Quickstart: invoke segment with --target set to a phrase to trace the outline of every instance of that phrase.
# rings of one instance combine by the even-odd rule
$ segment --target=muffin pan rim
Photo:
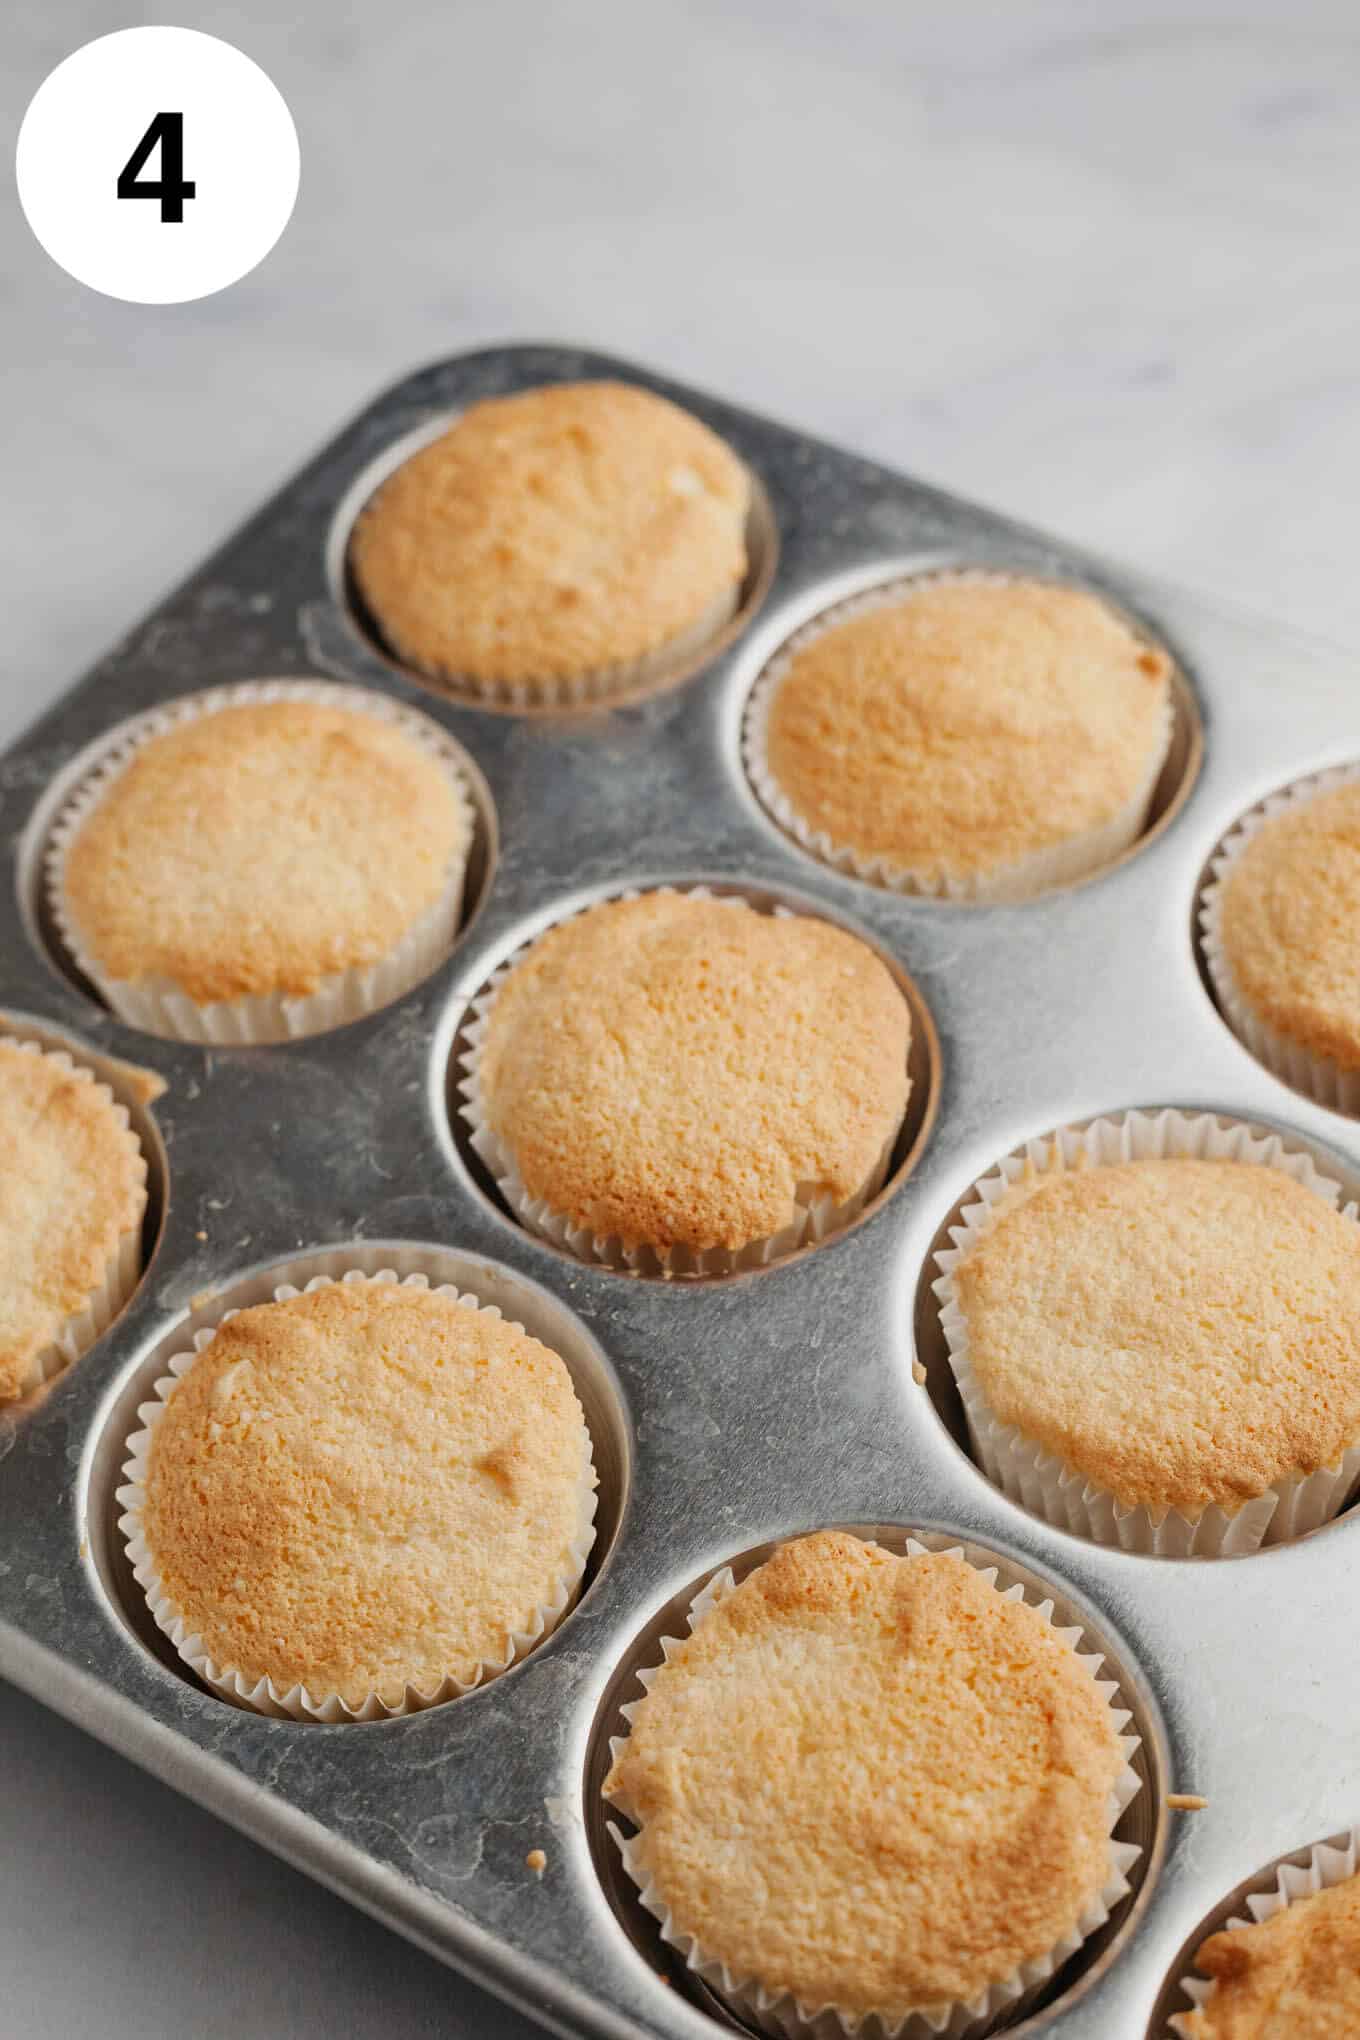
[[[1166,1718],[1174,1787],[1208,1792],[1211,1812],[1178,1822],[1139,1934],[1079,2002],[1034,2027],[1067,2040],[1141,2040],[1167,1959],[1235,1869],[1353,1818],[1319,1701],[1357,1674],[1326,1619],[1348,1575],[1339,1538],[1313,1537],[1260,1558],[1273,1590],[1263,1666],[1329,1638],[1333,1653],[1303,1697],[1291,1692],[1288,1762],[1239,1791],[1253,1724],[1237,1719],[1236,1667],[1263,1600],[1247,1568],[1159,1567],[1083,1545],[1012,1510],[935,1426],[917,1423],[904,1364],[917,1272],[941,1208],[1032,1126],[1159,1094],[1290,1129],[1354,1154],[1346,1125],[1261,1072],[1206,1004],[1188,938],[1193,881],[1221,827],[1277,783],[1336,762],[1351,669],[1341,653],[1130,573],[631,365],[565,348],[488,349],[426,370],[386,393],[11,750],[0,778],[0,837],[17,837],[41,788],[108,722],[174,694],[267,671],[355,681],[431,714],[486,770],[505,834],[497,880],[461,950],[400,1006],[307,1043],[213,1054],[139,1035],[88,1006],[12,929],[4,1003],[169,1079],[160,1113],[174,1184],[155,1271],[105,1338],[34,1412],[0,1417],[0,1669],[431,1949],[551,2023],[594,2034],[713,2035],[712,2019],[618,1956],[613,1920],[581,1844],[574,1742],[643,1605],[733,1548],[796,1532],[838,1481],[842,1506],[816,1508],[823,1520],[942,1521],[967,1539],[1002,1546],[1090,1601],[1148,1679]],[[74,1475],[109,1382],[224,1268],[293,1251],[314,1179],[325,1180],[325,1215],[306,1234],[440,1238],[539,1280],[595,1331],[617,1370],[637,1426],[633,1500],[610,1562],[575,1620],[464,1711],[451,1704],[363,1739],[384,1821],[367,1823],[327,1756],[350,1730],[244,1720],[137,1655],[103,1616],[80,1561]],[[807,895],[886,945],[916,978],[941,1030],[946,1074],[940,1123],[911,1183],[870,1220],[755,1288],[623,1284],[495,1227],[450,1171],[438,1136],[439,1030],[496,945],[563,892],[563,813],[591,813],[590,841],[573,843],[571,883],[589,887],[647,861]],[[1099,881],[1019,907],[967,910],[890,898],[809,862],[754,813],[736,745],[744,659],[802,603],[888,561],[924,561],[964,546],[980,562],[1038,571],[1061,560],[1074,578],[1145,613],[1194,679],[1209,740],[1192,796],[1156,842]],[[388,670],[340,627],[322,570],[324,530],[347,481],[415,415],[538,381],[604,372],[662,389],[729,436],[769,485],[782,544],[769,599],[748,636],[685,684],[627,710],[553,719],[495,716],[447,702]],[[1091,958],[1102,968],[1065,975],[1088,1030],[1081,1059],[1052,1040],[1053,958]],[[470,1762],[473,1715],[501,1731]],[[534,1843],[551,1859],[541,1883],[523,1868]],[[1261,716],[1273,722],[1269,778],[1260,769]],[[383,1082],[370,1106],[354,1091],[381,1062]],[[787,1351],[804,1355],[792,1396]]]

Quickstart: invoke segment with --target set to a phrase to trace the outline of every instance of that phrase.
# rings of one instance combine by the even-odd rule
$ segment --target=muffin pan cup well
[[[155,1434],[182,1382],[241,1308],[237,1305],[197,1331],[185,1349],[168,1357],[166,1373],[155,1381],[151,1400],[138,1407],[138,1427],[127,1440],[123,1485],[115,1493],[126,1561],[144,1595],[147,1610],[196,1678],[233,1704],[278,1717],[332,1723],[389,1719],[460,1698],[527,1657],[572,1608],[580,1592],[595,1542],[599,1478],[589,1451],[577,1490],[577,1523],[557,1576],[537,1603],[505,1627],[499,1648],[468,1673],[447,1672],[425,1688],[410,1682],[394,1693],[373,1688],[357,1701],[299,1681],[284,1690],[269,1676],[248,1677],[238,1664],[216,1662],[168,1592],[147,1533],[146,1506]],[[344,1257],[333,1252],[274,1267],[270,1302],[276,1303],[331,1286],[408,1286],[445,1297],[462,1309],[524,1328],[495,1306],[440,1280],[437,1255],[434,1284],[419,1248],[406,1248],[385,1257],[384,1267],[373,1269],[371,1255],[360,1255],[362,1266],[336,1266]],[[570,1323],[543,1327],[556,1346],[570,1346]],[[593,1402],[588,1360],[583,1392]],[[575,1353],[575,1373],[582,1372],[582,1356]]]
[[[909,1088],[905,1111],[867,1178],[842,1204],[810,1185],[798,1185],[794,1218],[779,1232],[738,1249],[632,1246],[616,1237],[602,1237],[529,1194],[514,1159],[489,1122],[479,1076],[482,1049],[499,986],[535,946],[532,941],[503,963],[471,1000],[453,1047],[450,1106],[454,1134],[470,1167],[485,1170],[497,1196],[525,1226],[579,1260],[658,1279],[745,1273],[770,1267],[847,1229],[874,1203],[886,1183],[908,1173],[933,1124],[939,1083],[939,1050],[929,1013],[910,979],[890,955],[880,955],[909,1011],[910,1033],[906,1064]],[[748,889],[684,884],[662,888],[778,916],[794,912],[777,898],[764,898]],[[631,888],[615,897],[636,899],[639,890]]]
[[[1204,1942],[1217,1933],[1234,1931],[1266,1921],[1297,1902],[1350,1880],[1360,1871],[1360,1827],[1355,1827],[1300,1849],[1261,1870],[1220,1902],[1192,1936],[1163,1995],[1164,2004],[1154,2017],[1153,2032],[1185,2040],[1184,2022],[1192,2009],[1208,2008],[1218,1988],[1199,1968],[1196,1959]]]
[[[621,1798],[612,1798],[606,1828],[619,1861],[601,1863],[602,1880],[619,1890],[619,1867],[661,1929],[662,1939],[682,1957],[687,1976],[698,1979],[741,2021],[779,2040],[842,2040],[860,2028],[877,2040],[963,2040],[992,2031],[1049,1995],[1052,1977],[1097,1933],[1105,1944],[1129,1925],[1131,1883],[1144,1849],[1137,1837],[1154,1833],[1158,1816],[1149,1789],[1149,1774],[1156,1777],[1156,1752],[1145,1750],[1121,1686],[1119,1665],[1070,1608],[1060,1613],[1050,1588],[991,1553],[937,1537],[925,1545],[903,1526],[878,1526],[866,1541],[901,1555],[926,1556],[931,1550],[951,1554],[981,1574],[1005,1600],[1026,1602],[1078,1656],[1110,1712],[1110,1727],[1118,1733],[1125,1761],[1108,1797],[1110,1844],[1105,1882],[1059,1942],[983,1988],[974,1999],[924,2005],[896,2017],[879,2013],[855,2015],[832,2002],[804,2004],[790,1990],[768,1989],[754,1976],[736,1976],[673,1916],[641,1853],[644,1826]],[[606,1738],[611,1761],[626,1751],[639,1703],[679,1645],[739,1582],[731,1565],[720,1567],[679,1613],[683,1619],[636,1658],[633,1673],[640,1694],[617,1704],[618,1731]],[[749,1553],[739,1562],[743,1578],[752,1570]]]
[[[839,871],[908,896],[946,899],[955,903],[1013,903],[1037,898],[1055,888],[1077,882],[1115,862],[1144,833],[1163,779],[1176,730],[1178,704],[1170,688],[1157,748],[1130,798],[1103,822],[1011,861],[963,876],[915,869],[837,841],[802,814],[778,781],[767,754],[770,718],[785,678],[800,653],[827,632],[876,611],[899,609],[914,593],[944,584],[1003,587],[1019,577],[973,569],[947,570],[935,574],[919,573],[869,589],[814,617],[779,650],[750,692],[743,723],[743,755],[750,782],[769,814],[803,850]]]
[[[129,1024],[165,1038],[219,1045],[263,1045],[319,1032],[382,1008],[422,979],[450,950],[463,917],[467,864],[480,827],[472,778],[458,749],[437,726],[381,696],[328,682],[290,680],[247,682],[215,690],[201,690],[110,733],[108,746],[80,779],[49,834],[45,855],[43,912],[65,962],[94,987],[104,1003]],[[368,715],[400,732],[442,767],[457,802],[462,843],[438,895],[392,944],[389,950],[367,965],[337,970],[321,979],[312,992],[297,997],[270,990],[209,1003],[194,1000],[173,980],[151,976],[119,980],[106,976],[77,931],[64,893],[68,856],[81,831],[148,743],[223,710],[281,702],[302,703]]]
[[[0,1671],[431,1950],[566,2033],[702,2040],[719,2014],[677,1974],[649,1916],[604,1888],[588,1786],[610,1694],[637,1641],[676,1597],[738,1554],[826,1522],[897,1524],[990,1548],[1051,1584],[1109,1644],[1137,1690],[1136,1720],[1160,1782],[1139,1885],[1113,1941],[1077,1956],[1014,2030],[1078,2040],[1145,2040],[1170,1968],[1206,1913],[1263,1864],[1360,1816],[1354,1698],[1360,1675],[1355,1516],[1263,1554],[1209,1563],[1143,1557],[1076,1539],[1008,1501],[969,1458],[961,1410],[920,1302],[940,1230],[969,1185],[1032,1135],[1153,1100],[1274,1126],[1318,1150],[1350,1199],[1360,1191],[1357,1127],[1264,1071],[1222,1022],[1196,965],[1193,915],[1199,875],[1234,820],[1282,783],[1360,756],[1360,703],[1347,657],[1112,567],[794,432],[593,354],[527,346],[483,352],[424,370],[381,397],[19,742],[0,769],[0,1008],[15,1024],[157,1072],[164,1205],[154,1262],[115,1325],[31,1406],[0,1414]],[[417,1242],[445,1255],[445,1278],[533,1324],[530,1309],[563,1311],[590,1350],[601,1414],[599,1535],[580,1601],[530,1657],[468,1696],[394,1721],[329,1725],[253,1716],[196,1685],[137,1605],[115,1526],[124,1444],[165,1358],[299,1254]],[[449,1116],[453,1049],[470,1000],[517,947],[591,897],[663,882],[730,883],[858,926],[908,972],[939,1036],[938,1115],[912,1161],[853,1228],[767,1272],[663,1284],[576,1262],[522,1228],[468,1163]],[[162,1041],[114,1019],[48,947],[40,896],[41,849],[86,751],[123,720],[210,685],[288,675],[346,679],[423,709],[464,747],[488,788],[460,940],[432,976],[383,1012],[277,1047],[216,1048]],[[826,606],[890,578],[954,565],[1073,577],[1121,602],[1178,660],[1177,731],[1144,837],[1114,867],[1076,887],[1015,907],[958,906],[895,896],[815,863],[772,823],[745,779],[739,735],[749,689],[785,638]],[[396,444],[480,396],[583,375],[627,375],[690,406],[732,444],[761,480],[779,538],[769,590],[719,657],[635,706],[555,717],[473,709],[418,686],[375,649],[347,604],[342,547],[356,508]],[[1204,1795],[1203,1813],[1168,1813],[1164,1791]]]
[[[1237,1165],[1269,1168],[1307,1189],[1353,1224],[1358,1214],[1305,1148],[1284,1142],[1276,1132],[1261,1133],[1221,1115],[1147,1110],[1104,1115],[1086,1127],[1061,1129],[1004,1159],[970,1191],[948,1233],[953,1245],[936,1253],[934,1291],[952,1374],[964,1406],[972,1454],[1003,1491],[1053,1524],[1100,1543],[1150,1555],[1204,1558],[1251,1554],[1266,1545],[1290,1541],[1330,1521],[1346,1508],[1360,1479],[1360,1440],[1339,1451],[1335,1463],[1280,1477],[1233,1508],[1211,1504],[1194,1512],[1129,1505],[993,1412],[971,1361],[969,1331],[956,1278],[969,1253],[987,1237],[1013,1190],[1030,1173],[1157,1159],[1229,1160]]]

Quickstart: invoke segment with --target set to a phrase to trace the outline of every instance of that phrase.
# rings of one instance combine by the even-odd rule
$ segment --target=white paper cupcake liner
[[[479,1665],[470,1680],[449,1675],[428,1691],[409,1684],[397,1703],[372,1693],[357,1708],[333,1692],[313,1692],[300,1683],[282,1691],[268,1676],[252,1679],[237,1668],[215,1662],[174,1603],[160,1578],[143,1529],[147,1471],[153,1438],[175,1388],[219,1330],[240,1313],[234,1309],[194,1335],[191,1347],[170,1357],[166,1373],[154,1382],[154,1400],[138,1406],[141,1427],[128,1438],[124,1482],[115,1493],[124,1512],[118,1520],[132,1570],[157,1624],[196,1677],[230,1703],[275,1717],[333,1723],[390,1719],[436,1706],[475,1690],[519,1662],[549,1636],[576,1601],[595,1537],[597,1475],[589,1450],[582,1478],[578,1527],[568,1551],[566,1565],[549,1599],[535,1610],[523,1628],[507,1634],[502,1655]],[[406,1273],[389,1266],[371,1275],[353,1267],[336,1276],[331,1270],[334,1254],[309,1257],[287,1269],[291,1279],[274,1287],[273,1300],[277,1302],[339,1282],[351,1285],[397,1283],[423,1289],[432,1285],[418,1268]],[[432,1293],[451,1296],[463,1307],[500,1319],[502,1312],[447,1284],[437,1284]]]
[[[49,1342],[31,1356],[13,1400],[30,1394],[84,1356],[107,1329],[131,1297],[142,1272],[142,1229],[146,1203],[147,1163],[126,1108],[115,1099],[112,1090],[87,1067],[62,1050],[43,1049],[39,1043],[0,1032],[0,1037],[23,1053],[40,1056],[80,1081],[90,1083],[106,1100],[115,1122],[124,1130],[130,1147],[136,1152],[142,1188],[136,1222],[120,1235],[98,1284],[78,1309],[66,1317]]]
[[[461,919],[467,859],[475,837],[476,815],[457,749],[432,721],[366,690],[323,681],[275,680],[217,687],[149,712],[122,730],[63,807],[52,828],[44,856],[45,894],[54,925],[69,959],[125,1023],[168,1038],[213,1045],[261,1045],[310,1036],[358,1019],[393,1001],[429,975],[453,947]],[[104,972],[78,930],[65,898],[65,868],[71,845],[88,819],[146,742],[182,725],[230,707],[281,701],[311,701],[364,713],[393,725],[445,768],[462,811],[462,845],[442,894],[375,964],[327,975],[309,995],[262,993],[211,1003],[198,1004],[166,976],[116,980]]]
[[[839,843],[802,817],[774,775],[768,759],[768,722],[774,698],[796,655],[818,636],[864,613],[899,605],[904,599],[946,581],[1008,585],[1017,577],[980,570],[951,570],[899,578],[835,605],[799,629],[777,653],[753,687],[744,718],[743,752],[749,779],[766,810],[803,849],[825,865],[883,889],[907,895],[983,904],[1017,903],[1087,877],[1119,858],[1140,836],[1170,749],[1174,728],[1174,709],[1169,699],[1163,737],[1130,799],[1103,823],[991,870],[963,875],[905,867]]]
[[[1360,1867],[1360,1827],[1354,1827],[1341,1845],[1329,1841],[1312,1846],[1307,1865],[1282,1862],[1263,1875],[1263,1888],[1245,1895],[1245,1912],[1228,1918],[1223,1924],[1225,1931],[1237,1931],[1267,1920],[1299,1900],[1347,1881]],[[1194,2010],[1202,2010],[1216,1993],[1218,1983],[1190,1972],[1181,1978],[1181,1987]],[[1189,2040],[1186,2022],[1190,2013],[1184,2011],[1171,2015],[1168,2028],[1181,2040]]]
[[[402,664],[458,694],[518,710],[586,708],[631,695],[667,680],[717,642],[741,606],[744,577],[711,601],[691,624],[636,659],[618,662],[583,674],[511,679],[478,677],[463,673],[453,676],[417,665],[393,646],[393,651]],[[377,630],[382,631],[381,619],[370,608]]]
[[[1130,1111],[1031,1141],[974,1185],[950,1235],[954,1246],[935,1257],[941,1274],[933,1284],[950,1361],[966,1414],[973,1449],[986,1474],[1005,1494],[1048,1522],[1099,1543],[1152,1555],[1212,1557],[1239,1555],[1303,1535],[1339,1514],[1360,1477],[1360,1441],[1333,1467],[1283,1481],[1233,1511],[1210,1505],[1196,1514],[1126,1504],[991,1412],[974,1369],[955,1277],[959,1264],[993,1225],[1013,1185],[1028,1174],[1057,1168],[1169,1157],[1233,1160],[1273,1168],[1302,1184],[1354,1222],[1357,1207],[1341,1204],[1341,1186],[1321,1173],[1307,1152],[1287,1149],[1278,1135],[1260,1135],[1241,1123],[1167,1109],[1156,1113]]]
[[[677,1922],[641,1860],[641,1824],[626,1803],[614,1802],[639,1833],[629,1837],[612,1821],[608,1828],[644,1907],[659,1923],[662,1939],[682,1956],[688,1968],[739,2016],[780,2040],[927,2040],[927,2036],[948,2036],[948,2040],[972,2040],[1004,2013],[1014,2017],[1028,2010],[1060,1967],[1097,1931],[1131,1890],[1128,1874],[1142,1851],[1136,1846],[1114,1840],[1114,1830],[1142,1784],[1131,1762],[1141,1744],[1138,1735],[1124,1733],[1132,1713],[1120,1704],[1118,1682],[1098,1678],[1104,1654],[1081,1650],[1082,1629],[1053,1626],[1054,1604],[998,1563],[974,1567],[1009,1600],[1023,1600],[1055,1628],[1055,1634],[1074,1651],[1109,1706],[1125,1761],[1109,1797],[1109,1870],[1105,1884],[1083,1910],[1075,1926],[1053,1948],[992,1985],[968,2003],[941,2003],[915,2008],[898,2017],[848,2011],[831,2004],[807,2005],[788,1991],[769,1990],[754,1976],[736,1976]],[[689,1632],[736,1584],[731,1568],[721,1568],[692,1601],[687,1620]],[[660,1639],[661,1662],[637,1674],[645,1693],[682,1640],[670,1636]],[[912,1557],[927,1555],[927,1547],[909,1537],[904,1548]],[[621,1757],[627,1737],[610,1739],[611,1761]],[[630,1724],[640,1701],[619,1710]],[[960,1546],[949,1550],[973,1565]]]
[[[460,1115],[468,1125],[471,1144],[489,1170],[504,1201],[526,1227],[583,1261],[623,1272],[662,1278],[725,1275],[767,1266],[809,1245],[829,1238],[852,1222],[884,1185],[902,1126],[895,1128],[867,1179],[850,1198],[839,1202],[809,1186],[797,1185],[795,1218],[779,1232],[734,1249],[717,1246],[698,1250],[681,1244],[665,1249],[593,1233],[527,1190],[512,1153],[489,1123],[481,1088],[480,1067],[493,1002],[505,978],[529,953],[541,937],[525,944],[500,966],[473,1002],[460,1061]],[[740,910],[759,911],[739,896],[713,894],[706,886],[656,888],[657,892],[678,891]],[[612,897],[631,900],[642,896],[635,888]],[[776,916],[788,915],[788,909],[775,907]]]
[[[1344,1068],[1332,1058],[1314,1053],[1271,1027],[1253,1011],[1238,986],[1223,943],[1222,928],[1224,887],[1238,858],[1268,822],[1346,784],[1360,780],[1360,765],[1336,768],[1302,779],[1275,793],[1247,813],[1224,838],[1211,862],[1209,879],[1201,896],[1199,913],[1204,958],[1220,1009],[1235,1034],[1266,1069],[1317,1103],[1353,1117],[1360,1117],[1360,1069]]]

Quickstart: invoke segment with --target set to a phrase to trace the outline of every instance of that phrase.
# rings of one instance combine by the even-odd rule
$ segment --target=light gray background
[[[25,0],[8,15],[0,105],[10,135],[45,72],[87,38],[148,18],[205,27],[236,42],[268,69],[292,106],[303,146],[302,194],[290,230],[260,271],[197,306],[145,310],[96,298],[59,272],[29,238],[10,189],[0,221],[5,413],[0,740],[17,729],[378,387],[426,359],[493,338],[574,338],[628,353],[1133,561],[1360,647],[1355,476],[1360,472],[1360,8],[1346,0],[1185,0],[617,0],[367,5],[156,7],[146,14],[71,0]],[[523,2023],[8,1689],[0,1685],[0,2034],[99,2032],[104,2039],[488,2035],[528,2040]]]

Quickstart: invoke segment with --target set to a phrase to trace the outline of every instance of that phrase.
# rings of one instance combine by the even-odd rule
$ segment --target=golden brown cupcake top
[[[835,846],[927,880],[964,880],[994,873],[1109,822],[1151,786],[1169,731],[1169,659],[1136,636],[1107,605],[1081,590],[1041,582],[962,575],[928,581],[816,631],[791,653],[769,701],[766,737],[768,770],[800,819]]]
[[[696,625],[722,597],[733,598],[746,572],[745,528],[751,493],[747,471],[727,446],[696,419],[661,397],[628,385],[601,381],[547,387],[473,404],[442,437],[409,458],[378,490],[356,524],[349,556],[362,595],[395,651],[427,673],[509,683],[582,677],[639,660]]]
[[[171,1601],[217,1665],[285,1691],[302,1682],[314,1698],[335,1693],[355,1709],[372,1693],[396,1705],[408,1684],[424,1692],[505,1659],[510,1641],[578,1570],[570,1549],[581,1538],[590,1477],[590,1440],[566,1367],[557,1355],[517,1327],[437,1291],[396,1284],[336,1284],[243,1311],[223,1325],[173,1389],[150,1443],[142,1526],[152,1562]]]
[[[1215,1934],[1201,1944],[1194,1967],[1217,1983],[1205,2007],[1182,2017],[1186,2040],[1352,2040],[1360,2031],[1360,1878],[1355,1877],[1296,1901],[1260,1923]]]
[[[995,1222],[965,1253],[954,1274],[973,1370],[990,1411],[1126,1504],[1194,1511],[1213,1503],[1231,1511],[1288,1476],[1332,1465],[1360,1438],[1360,1228],[1310,1189],[1265,1164],[1189,1159],[1143,1160],[1031,1175],[1015,1187]]]
[[[1113,1787],[1125,1763],[1110,1712],[1088,1670],[1036,1610],[1006,1598],[957,1555],[898,1557],[841,1532],[823,1532],[786,1545],[704,1615],[656,1675],[604,1785],[604,1794],[640,1827],[640,1857],[679,1933],[694,1934],[705,1958],[725,1962],[734,1979],[793,1993],[803,2004],[896,2016],[911,2007],[969,1999],[1059,1943],[1109,1878]]]
[[[370,712],[309,699],[237,704],[196,716],[146,740],[79,828],[66,855],[62,893],[77,939],[103,974],[114,980],[164,979],[203,1004],[255,994],[309,995],[330,975],[374,965],[439,901],[469,849],[467,809],[446,766],[404,730]]]
[[[490,1125],[512,1156],[529,1193],[593,1233],[635,1245],[735,1248],[774,1235],[794,1221],[796,1201],[810,1189],[842,1203],[863,1185],[901,1122],[907,1098],[908,1007],[887,969],[864,942],[817,918],[761,914],[742,904],[665,890],[599,905],[551,930],[515,965],[494,996],[480,1064],[481,1102]]]
[[[90,1072],[7,1038],[0,1038],[0,1404],[26,1391],[34,1363],[101,1286],[123,1236],[139,1228],[146,1203],[146,1165],[138,1142],[108,1089],[94,1081]]]
[[[1292,806],[1265,822],[1236,858],[1224,882],[1221,903],[1221,939],[1231,977],[1250,1010],[1277,1033],[1313,1055],[1330,1058],[1346,1071],[1360,1069],[1360,782],[1345,783]]]

